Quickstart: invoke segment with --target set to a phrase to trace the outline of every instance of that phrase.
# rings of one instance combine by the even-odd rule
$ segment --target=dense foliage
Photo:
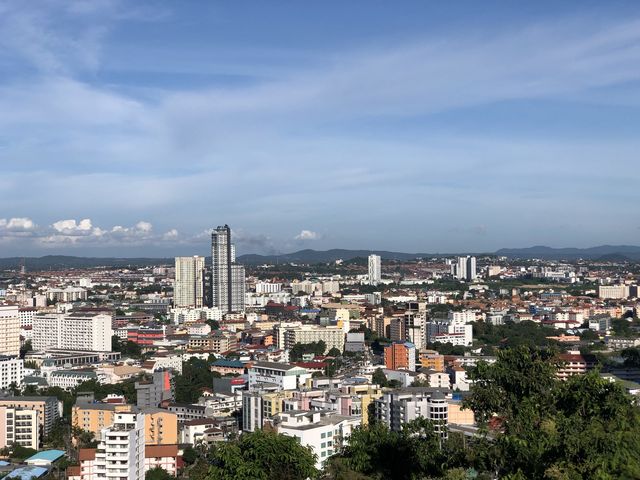
[[[319,340],[319,341],[306,344],[296,343],[290,351],[290,357],[291,361],[301,361],[304,354],[324,355],[326,350],[326,344],[323,340]]]
[[[625,479],[640,478],[640,411],[631,397],[626,394],[620,385],[601,378],[597,372],[574,376],[564,382],[556,379],[555,351],[522,346],[518,348],[498,350],[496,364],[479,363],[469,374],[475,381],[473,392],[465,401],[465,406],[472,408],[481,427],[480,436],[466,440],[459,434],[450,431],[447,440],[441,440],[429,423],[423,420],[409,424],[400,432],[389,431],[384,425],[373,423],[354,432],[347,447],[331,459],[324,473],[326,479],[337,480],[396,479],[400,480],[485,478],[490,479]]]
[[[295,438],[267,431],[257,431],[242,436],[237,440],[221,444],[217,447],[212,456],[212,465],[208,476],[208,480],[243,480],[247,479],[264,480],[304,480],[308,478],[316,478],[318,473],[315,467],[315,458],[310,449],[303,447]]]

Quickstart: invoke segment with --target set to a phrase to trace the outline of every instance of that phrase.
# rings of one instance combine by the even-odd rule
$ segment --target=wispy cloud
[[[272,70],[267,80],[223,87],[150,89],[141,80],[130,88],[108,81],[107,52],[113,29],[138,22],[171,20],[166,11],[116,1],[48,2],[41,8],[22,2],[0,2],[0,72],[11,73],[0,81],[0,160],[4,169],[0,184],[0,204],[16,206],[13,211],[0,210],[3,217],[33,215],[31,228],[9,228],[10,218],[0,221],[0,236],[31,231],[39,244],[188,244],[203,241],[197,234],[210,222],[234,221],[236,241],[245,250],[277,251],[294,241],[366,241],[374,237],[371,225],[383,221],[406,225],[428,212],[449,232],[457,220],[475,226],[459,236],[498,242],[497,233],[510,225],[486,217],[491,210],[508,216],[525,209],[534,221],[552,213],[559,219],[584,222],[586,215],[572,211],[570,200],[605,180],[621,187],[620,195],[638,179],[626,174],[636,161],[638,138],[609,139],[595,135],[576,139],[548,138],[527,133],[519,137],[498,129],[489,135],[477,135],[441,124],[425,128],[424,119],[511,102],[588,98],[595,88],[599,104],[608,104],[606,89],[640,80],[640,21],[636,18],[597,20],[584,16],[546,20],[533,25],[459,31],[396,40],[392,45],[318,53],[310,61]],[[594,195],[580,203],[590,208],[608,210],[612,202]],[[323,234],[304,229],[310,218]],[[602,158],[607,158],[608,171],[597,174]],[[346,237],[324,235],[332,228]],[[612,94],[612,105],[619,105],[620,97]]]

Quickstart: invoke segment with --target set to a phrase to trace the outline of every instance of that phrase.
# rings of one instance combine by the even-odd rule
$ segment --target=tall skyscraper
[[[199,308],[204,306],[205,263],[205,258],[200,256],[194,256],[190,257],[175,257],[174,307],[184,307]]]
[[[381,257],[378,255],[370,255],[368,258],[368,274],[369,284],[374,285],[378,285],[381,281]]]
[[[240,312],[244,310],[245,300],[245,276],[244,267],[235,263],[235,247],[231,242],[231,228],[227,225],[216,227],[212,234],[212,285],[211,290],[212,306],[219,308],[223,312]]]

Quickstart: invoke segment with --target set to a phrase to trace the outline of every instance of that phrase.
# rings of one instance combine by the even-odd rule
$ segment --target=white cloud
[[[79,234],[84,235],[92,232],[92,223],[90,219],[82,219],[77,224],[75,219],[70,219],[68,220],[61,220],[53,223],[52,228],[58,232],[67,235],[72,235]]]
[[[34,222],[29,218],[23,217],[18,218],[10,218],[5,227],[10,230],[31,230],[35,228]]]
[[[302,230],[299,234],[294,237],[295,240],[315,240],[319,238],[319,237],[318,233],[310,230]]]

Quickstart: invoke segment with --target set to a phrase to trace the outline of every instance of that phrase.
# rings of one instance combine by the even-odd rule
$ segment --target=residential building
[[[18,356],[20,352],[20,323],[19,308],[16,306],[0,305],[0,355]]]
[[[160,468],[166,471],[170,475],[176,477],[178,472],[178,463],[179,449],[177,444],[171,445],[146,445],[144,453],[144,469],[145,473],[154,468]]]
[[[325,354],[333,348],[337,348],[340,352],[344,352],[345,338],[345,334],[342,328],[337,326],[300,325],[302,326],[287,328],[284,332],[284,345],[280,345],[280,348],[284,348],[288,350],[292,349],[297,343],[306,344],[322,340],[326,345]]]
[[[38,412],[35,410],[0,406],[0,448],[4,448],[13,444],[15,444],[36,450],[40,447],[40,428],[38,420]]]
[[[123,413],[116,413],[113,425],[102,430],[99,440],[100,442],[96,450],[93,466],[94,480],[110,479],[127,480],[145,480],[145,445],[144,428],[145,422],[144,415],[139,413]]]
[[[267,421],[271,420],[278,414],[284,410],[284,404],[285,400],[292,398],[295,392],[292,390],[282,390],[280,391],[242,391],[242,430],[246,432],[252,432],[261,429]]]
[[[296,438],[302,446],[310,447],[316,458],[316,468],[322,469],[327,459],[347,444],[353,430],[360,425],[360,419],[355,417],[339,415],[329,411],[297,411],[281,412],[275,421],[277,433]]]
[[[160,370],[153,373],[150,380],[145,380],[135,383],[136,395],[136,405],[141,408],[146,407],[158,407],[164,401],[174,401],[175,397],[173,377],[170,371],[164,371]]]
[[[630,294],[628,285],[621,284],[619,285],[600,285],[598,288],[598,297],[602,299],[623,299],[628,298]]]
[[[25,376],[24,367],[24,361],[18,357],[8,356],[0,356],[0,389],[5,389],[12,385],[19,386],[21,385]]]
[[[279,390],[292,390],[304,385],[307,379],[311,378],[311,374],[305,369],[300,367],[288,364],[271,362],[257,362],[248,369],[249,385],[250,390],[262,387],[266,385]]]
[[[460,321],[456,321],[452,319],[435,319],[427,322],[427,337],[429,343],[450,343],[454,345],[471,346],[473,341],[473,329],[472,325]]]
[[[57,349],[112,352],[111,340],[113,333],[111,315],[96,313],[77,312],[68,314],[48,314],[35,316],[33,322],[33,350],[44,350]]]
[[[175,307],[179,307],[200,308],[204,306],[205,262],[205,258],[201,256],[194,256],[190,257],[175,257],[175,277],[173,303]]]
[[[379,399],[374,401],[374,414],[376,419],[384,423],[391,429],[397,431],[401,430],[404,424],[419,418],[425,418],[434,422],[436,430],[443,434],[447,433],[445,428],[448,422],[448,403],[445,395],[441,390],[428,387],[412,387],[385,392]]]
[[[5,407],[26,410],[35,410],[38,414],[38,424],[40,431],[41,438],[47,436],[51,431],[53,427],[62,414],[62,402],[55,397],[51,396],[44,397],[32,396],[9,396],[7,397],[0,397],[0,407]]]
[[[584,374],[593,369],[598,364],[595,355],[589,354],[581,354],[576,351],[572,351],[558,355],[558,360],[559,366],[556,375],[561,380],[567,380],[570,376],[578,374]]]
[[[92,380],[97,380],[97,375],[94,371],[78,370],[54,370],[47,375],[47,381],[50,387],[58,387],[67,390],[72,390],[84,382]]]
[[[235,263],[235,247],[231,241],[231,231],[230,226],[226,225],[217,227],[212,233],[211,237],[212,253],[212,290],[211,294],[212,306],[220,309],[223,313],[232,312],[240,312],[244,310],[245,294],[245,276],[244,267]]]
[[[368,260],[368,279],[370,285],[378,285],[381,281],[381,257],[378,255],[369,255]]]
[[[393,370],[404,370],[415,371],[416,367],[415,361],[416,353],[416,346],[409,342],[395,342],[384,348],[384,356],[385,368]]]

